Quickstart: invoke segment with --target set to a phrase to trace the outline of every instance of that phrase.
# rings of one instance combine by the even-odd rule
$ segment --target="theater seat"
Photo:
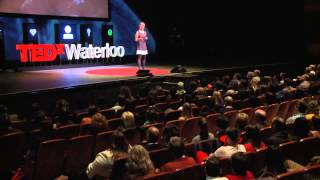
[[[102,132],[97,134],[95,140],[95,144],[94,153],[93,157],[95,157],[98,153],[103,151],[109,148],[111,148],[112,142],[112,134],[115,132],[113,131],[109,131],[105,132]]]
[[[116,111],[114,109],[108,108],[109,109],[104,109],[99,111],[101,114],[105,116],[107,120],[109,119],[116,118]]]
[[[57,138],[66,139],[67,139],[78,136],[80,132],[80,125],[78,124],[69,124],[71,125],[66,125],[59,128],[55,130],[55,134]]]
[[[14,170],[18,167],[19,163],[21,163],[23,159],[24,151],[26,147],[26,135],[22,132],[14,132],[16,133],[5,134],[7,135],[0,136],[0,176],[3,177],[3,174],[7,174]]]
[[[164,103],[158,103],[154,105],[155,107],[161,109],[163,111],[164,111],[168,108],[168,104],[163,102]]]
[[[172,160],[173,160],[173,158],[171,154],[167,148],[162,148],[162,149],[150,151],[149,154],[151,159],[154,164],[155,168],[159,168],[166,163]]]
[[[143,176],[143,180],[171,180],[171,179],[173,172],[161,172],[159,173],[149,174],[144,177]]]
[[[202,170],[201,165],[198,164],[190,167],[188,167],[178,170],[172,174],[171,178],[172,180],[185,179],[185,180],[189,179],[196,180],[201,180],[204,176],[205,178],[204,172]]]
[[[222,158],[221,160],[220,158],[221,173],[223,175],[231,174],[232,173],[232,169],[231,162],[229,158]]]
[[[175,110],[177,110],[181,105],[182,107],[183,101],[172,101],[174,102],[170,102],[169,107]]]
[[[247,155],[249,163],[248,162],[250,171],[256,176],[254,177],[259,177],[263,172],[262,173],[264,166],[265,168],[266,163],[266,159],[268,148],[260,148],[262,149],[257,149],[256,152],[252,153],[247,153]]]
[[[300,163],[305,165],[310,161],[313,156],[319,155],[320,149],[320,139],[317,137],[312,137],[314,136],[310,137],[309,137],[301,139],[300,140],[297,144],[297,149],[293,149],[294,152],[296,152],[295,160]],[[301,153],[302,152],[304,153]]]
[[[288,111],[290,103],[290,101],[286,101],[281,103],[280,103],[277,115],[278,116],[285,119],[287,116]]]
[[[276,179],[277,178],[279,180],[308,180],[304,177],[305,171],[306,170],[293,170],[291,171],[277,175]]]
[[[273,118],[276,117],[278,112],[279,106],[278,104],[272,104],[268,106],[266,112],[266,117],[267,121],[272,122]]]
[[[214,134],[215,134],[218,129],[216,122],[217,120],[221,115],[220,113],[215,113],[217,114],[211,114],[207,116],[207,119],[208,131]]]
[[[170,112],[165,115],[165,117],[166,121],[175,120],[176,120],[180,117],[181,113],[181,111],[175,110],[174,110]]]
[[[107,120],[108,125],[109,129],[114,130],[121,126],[123,126],[123,123],[122,118],[115,118]]]
[[[68,176],[73,177],[80,174],[87,166],[91,161],[92,159],[92,153],[94,142],[94,137],[91,135],[83,135],[85,136],[80,136],[72,138],[69,140],[67,145],[66,152],[66,157],[64,165],[64,175]]]
[[[290,100],[290,105],[289,105],[286,117],[286,119],[292,116],[298,112],[297,106],[298,100],[292,100],[291,102]]]
[[[184,124],[185,120],[171,120],[173,121],[168,121],[166,125],[172,124],[176,126],[180,129],[181,129],[183,124]]]
[[[192,138],[199,134],[200,130],[199,131],[198,121],[201,120],[201,117],[192,117],[194,118],[190,118],[183,123],[181,130],[181,137],[185,138],[188,141],[186,142],[191,142]]]
[[[248,117],[250,121],[253,117],[254,111],[254,109],[249,107],[244,109],[239,110],[239,113],[245,113],[249,116]]]
[[[25,165],[25,174],[27,178],[27,179],[40,180],[49,179],[53,179],[59,176],[63,173],[63,168],[64,156],[66,144],[66,140],[62,139],[57,139],[55,140],[51,140],[43,142],[39,145],[38,151],[37,153],[37,157],[34,162],[32,159],[30,159],[26,160]]]

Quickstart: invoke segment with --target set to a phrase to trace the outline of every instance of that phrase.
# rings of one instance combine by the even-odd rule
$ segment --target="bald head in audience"
[[[261,109],[257,109],[254,114],[255,119],[255,123],[257,123],[260,128],[266,127],[269,126],[269,125],[266,119],[266,113],[265,111]]]
[[[154,143],[158,142],[158,141],[160,137],[160,132],[158,128],[154,126],[150,127],[149,127],[146,133],[148,143]]]

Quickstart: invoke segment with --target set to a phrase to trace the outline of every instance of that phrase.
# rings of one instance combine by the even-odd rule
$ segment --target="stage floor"
[[[117,65],[99,66],[83,67],[63,68],[47,70],[37,70],[17,72],[8,72],[0,74],[0,95],[9,94],[13,94],[25,92],[29,92],[52,89],[61,88],[66,88],[89,84],[93,84],[98,83],[115,81],[131,79],[137,79],[136,74],[137,68],[135,64],[130,64],[128,65]],[[152,73],[156,76],[165,76],[170,75],[170,71],[174,66],[160,65],[151,65],[146,69],[150,69]],[[199,71],[208,70],[207,68],[195,67],[184,67],[190,72],[195,72]]]

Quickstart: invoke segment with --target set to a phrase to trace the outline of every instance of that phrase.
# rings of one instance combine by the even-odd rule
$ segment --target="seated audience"
[[[218,148],[214,153],[214,156],[218,158],[230,158],[234,153],[241,152],[246,152],[244,145],[238,144],[239,138],[239,131],[236,129],[228,129],[226,133],[227,137],[227,144]]]
[[[124,111],[126,112],[123,112],[121,117],[123,122],[124,128],[126,129],[130,128],[134,128],[136,127],[135,122],[135,118],[133,113],[129,111]]]
[[[180,136],[180,130],[177,126],[172,124],[169,124],[167,125],[163,128],[161,138],[161,142],[164,146],[168,146],[169,142],[171,137],[178,136]]]
[[[244,147],[245,145],[246,152],[256,152],[256,150],[261,148],[265,148],[266,146],[263,141],[262,141],[260,136],[260,132],[257,126],[252,125],[248,125],[245,129],[245,142]]]
[[[212,155],[208,157],[208,158],[205,162],[205,168],[206,176],[206,180],[229,180],[225,177],[220,177],[221,168],[220,165],[220,160]]]
[[[311,135],[310,130],[310,128],[308,122],[305,117],[298,117],[294,122],[292,128],[292,134],[290,134],[290,139],[293,140],[298,140],[304,138],[305,138]]]
[[[279,117],[275,117],[271,124],[272,132],[273,132],[271,136],[267,137],[266,141],[269,146],[276,147],[280,144],[284,143],[288,141],[289,141],[289,136],[287,131],[287,127],[283,119]]]
[[[202,118],[198,121],[198,125],[200,130],[200,134],[196,136],[192,139],[192,143],[194,144],[198,144],[200,141],[209,139],[213,140],[214,139],[214,135],[208,131],[207,121],[206,118]]]
[[[96,114],[92,116],[92,121],[90,125],[90,128],[91,134],[95,135],[101,132],[106,131],[108,130],[108,126],[105,116],[100,113],[96,113]]]
[[[129,179],[138,179],[138,177],[142,177],[147,175],[150,174],[154,173],[155,168],[151,160],[148,152],[143,146],[139,145],[135,145],[129,150],[128,157],[126,165]]]
[[[313,130],[311,131],[312,135],[319,137],[320,137],[320,115],[316,115],[318,116],[314,116],[312,119]]]
[[[189,103],[184,103],[182,107],[181,115],[178,120],[186,120],[192,117],[193,117],[192,109],[192,105]]]
[[[265,111],[261,109],[257,109],[254,113],[254,122],[256,123],[259,128],[259,129],[267,127],[269,127],[269,124],[266,118],[266,113]]]
[[[112,136],[112,144],[111,149],[108,149],[97,154],[93,162],[89,164],[86,170],[86,174],[90,179],[95,177],[96,176],[107,178],[111,175],[112,168],[114,163],[118,160],[127,157],[128,149],[129,149],[129,145],[123,133],[119,131],[115,131]]]
[[[239,113],[236,115],[235,122],[235,126],[241,133],[245,131],[245,127],[249,124],[249,116],[245,113]]]
[[[248,165],[248,161],[246,156],[243,152],[239,152],[234,154],[231,156],[231,164],[233,172],[233,174],[227,175],[225,177],[230,180],[253,180],[254,178],[253,174],[249,170]]]
[[[229,126],[229,124],[230,124],[228,119],[224,116],[219,116],[217,120],[217,123],[218,131],[217,131],[215,136],[218,140],[218,146],[224,145],[228,143],[227,142],[226,131]]]
[[[184,151],[185,149],[183,140],[179,137],[171,137],[169,143],[169,150],[172,155],[173,155],[174,159],[173,161],[168,162],[161,167],[160,170],[161,171],[175,171],[178,169],[180,169],[195,165],[196,164],[195,160],[191,157],[186,156],[184,155]]]
[[[160,132],[158,128],[154,126],[147,128],[146,137],[146,144],[145,142],[144,146],[148,151],[153,150],[159,149],[163,147],[162,146],[159,142],[160,138]]]
[[[299,112],[295,114],[290,117],[286,120],[286,124],[293,124],[296,119],[300,117],[305,117],[308,106],[309,105],[305,102],[307,101],[302,100],[299,100],[296,106],[296,107],[298,111]]]
[[[92,120],[92,116],[94,116],[97,112],[98,114],[99,108],[94,105],[90,105],[88,108],[88,117],[84,117],[81,121],[81,125],[91,124]]]

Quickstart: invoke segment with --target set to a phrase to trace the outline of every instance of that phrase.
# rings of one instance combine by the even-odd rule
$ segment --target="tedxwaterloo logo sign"
[[[106,43],[104,47],[94,47],[92,44],[87,47],[83,47],[82,44],[16,44],[16,50],[20,52],[20,62],[28,62],[28,57],[30,58],[30,62],[50,62],[56,59],[58,55],[66,55],[67,59],[68,60],[91,59],[96,59],[114,57],[123,57],[125,54],[125,50],[123,46],[109,46],[109,43]]]

